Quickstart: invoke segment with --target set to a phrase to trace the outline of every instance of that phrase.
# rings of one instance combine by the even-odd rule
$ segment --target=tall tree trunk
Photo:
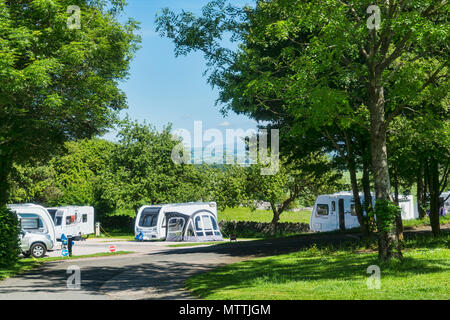
[[[423,167],[422,163],[419,163],[419,167],[417,173],[417,203],[419,218],[422,219],[425,217],[424,202],[424,184],[423,179],[424,181],[423,174]]]
[[[377,72],[372,69],[370,73],[371,79],[369,80],[370,114],[370,120],[371,128],[370,132],[371,138],[371,145],[372,165],[376,197],[377,201],[380,200],[391,201],[390,190],[390,182],[387,153],[385,119],[384,100],[384,90],[381,84],[381,74],[377,76]],[[384,261],[389,260],[392,256],[392,246],[393,242],[392,235],[388,232],[384,230],[379,230],[379,258]],[[377,224],[381,221],[378,217]]]
[[[362,183],[364,195],[364,208],[368,214],[373,210],[372,201],[372,196],[370,186],[370,159],[363,158],[363,170]]]
[[[424,181],[423,196],[422,201],[423,199],[424,208],[426,208],[428,207],[430,191],[430,181],[429,166],[428,159],[426,159],[424,163]],[[426,211],[425,209],[425,213],[427,213]]]
[[[432,232],[435,237],[438,237],[440,234],[440,228],[439,215],[440,203],[439,199],[440,195],[439,167],[437,160],[431,157],[430,159],[429,172],[430,178],[429,182],[430,194],[430,223],[432,228]]]
[[[400,244],[404,239],[403,230],[403,225],[401,215],[395,217],[396,233],[397,240]],[[395,171],[394,178],[394,189],[395,197],[394,201],[397,206],[399,206],[399,183],[398,178],[397,171]]]
[[[360,226],[364,237],[368,237],[370,235],[369,234],[366,222],[363,215],[363,209],[361,204],[361,200],[359,194],[359,190],[357,181],[356,168],[355,164],[353,159],[349,159],[349,167],[350,177],[352,188],[353,196],[355,204],[355,209]]]
[[[401,212],[400,215],[396,215],[395,219],[396,235],[396,243],[397,253],[398,257],[403,257],[402,253],[403,239],[404,241],[403,230],[403,225],[402,223]],[[394,170],[394,201],[397,206],[399,206],[399,184],[397,172],[398,171]]]
[[[273,214],[273,218],[271,222],[271,225],[274,226],[279,222],[281,213],[279,209],[275,206],[277,205],[271,203],[271,206]]]

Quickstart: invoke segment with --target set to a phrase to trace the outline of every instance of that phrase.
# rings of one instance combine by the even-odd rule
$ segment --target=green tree
[[[124,0],[103,1],[73,0],[22,0],[12,1],[0,0],[0,204],[6,203],[8,195],[8,176],[14,163],[19,164],[32,160],[48,158],[56,148],[61,147],[64,141],[90,137],[101,132],[113,122],[118,111],[126,107],[126,99],[124,94],[118,87],[118,82],[127,76],[130,61],[136,49],[139,39],[134,33],[138,24],[131,20],[123,25],[119,23],[117,17],[124,4]],[[77,5],[81,11],[80,28],[69,28],[73,13],[68,12],[68,6]]]
[[[250,200],[247,191],[247,184],[248,172],[245,167],[235,164],[227,164],[219,167],[213,167],[210,169],[213,173],[207,181],[205,182],[210,184],[211,190],[209,199],[217,202],[218,207],[220,210],[224,210],[228,207],[238,207],[245,204]]]
[[[10,176],[10,182],[11,188],[9,201],[14,203],[33,202],[48,206],[71,205],[97,205],[96,200],[96,189],[101,181],[101,176],[109,164],[111,153],[114,148],[114,143],[98,138],[86,139],[75,142],[74,141],[66,142],[62,151],[50,159],[47,164],[39,163],[29,163],[25,165],[14,165],[12,174]]]
[[[256,7],[236,8],[219,0],[210,2],[204,9],[201,18],[187,12],[178,14],[165,10],[158,20],[158,29],[162,35],[173,39],[176,45],[175,54],[185,54],[195,50],[203,50],[210,69],[209,82],[221,89],[220,101],[225,103],[225,108],[269,120],[288,119],[287,123],[297,122],[297,126],[313,126],[322,131],[333,126],[345,131],[357,123],[357,115],[366,110],[368,118],[366,130],[369,137],[370,156],[377,200],[391,201],[391,188],[387,155],[386,135],[391,120],[420,105],[424,100],[431,84],[448,82],[447,70],[448,58],[448,24],[445,16],[446,2],[427,1],[413,2],[393,0],[377,4],[381,17],[381,24],[373,27],[369,23],[373,17],[367,14],[367,9],[374,9],[372,1],[360,0],[350,3],[332,0],[328,1],[257,1]],[[389,234],[381,226],[387,224],[380,223],[380,259],[389,259],[392,255]],[[224,48],[222,38],[231,32],[233,40],[242,42],[236,51]],[[446,86],[441,86],[441,90],[446,90]],[[364,162],[367,169],[366,156]]]
[[[125,119],[121,124],[118,136],[119,140],[111,155],[108,168],[101,177],[101,182],[97,191],[100,196],[100,202],[109,203],[109,208],[134,209],[136,213],[140,206],[147,204],[153,204],[198,201],[204,197],[204,177],[195,166],[187,164],[177,164],[172,161],[172,151],[181,141],[172,135],[170,125],[166,127],[160,132],[146,123],[142,124]]]
[[[261,164],[251,166],[247,168],[247,188],[248,198],[254,201],[264,201],[270,203],[273,214],[272,226],[279,222],[281,214],[290,208],[293,203],[300,201],[311,201],[311,198],[315,199],[319,195],[333,193],[339,190],[341,175],[333,171],[330,161],[327,156],[314,153],[300,159],[296,159],[290,160],[286,157],[280,160],[279,171],[273,175],[261,175]],[[253,206],[253,201],[248,203]]]

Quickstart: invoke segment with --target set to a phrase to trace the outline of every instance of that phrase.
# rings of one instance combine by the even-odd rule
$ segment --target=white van
[[[44,207],[32,204],[23,204],[21,205],[8,205],[8,208],[12,211],[16,213],[20,222],[21,229],[20,242],[21,249],[25,256],[32,255],[36,258],[42,258],[48,250],[52,250],[56,242],[56,236],[53,222],[49,213]]]
[[[223,240],[217,220],[217,206],[215,202],[207,203],[195,203],[173,204],[146,206],[141,207],[138,212],[135,224],[135,235],[142,240],[157,240],[178,241],[219,241]]]
[[[64,206],[66,207],[48,208],[49,213],[54,216],[55,231],[57,240],[61,240],[62,234],[80,239],[81,237],[90,235],[95,233],[95,211],[93,207],[83,206]]]
[[[329,195],[321,195],[317,197],[310,219],[310,229],[315,232],[323,232],[356,228],[360,226],[356,213],[354,197],[352,192],[341,192]],[[418,219],[418,213],[414,206],[413,196],[399,196],[399,205],[402,211],[402,220]],[[360,194],[361,203],[364,204],[364,195]],[[375,206],[375,195],[372,193],[372,202]]]

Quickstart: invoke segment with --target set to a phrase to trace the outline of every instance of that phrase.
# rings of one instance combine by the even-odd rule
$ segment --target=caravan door
[[[63,226],[64,210],[57,210],[55,214],[54,222],[55,226],[56,239],[59,240],[61,240],[61,236],[64,232],[63,231]]]
[[[185,227],[189,220],[189,216],[179,213],[174,212],[174,213],[165,213],[166,227],[167,233],[164,235],[166,240],[167,241],[176,242],[183,241],[184,239]]]
[[[345,214],[346,224],[346,228],[349,229],[357,228],[360,226],[357,215],[356,210],[355,201],[353,197],[351,197],[349,203],[345,205],[348,205],[348,210],[346,210],[346,216]]]
[[[344,231],[345,231],[346,227],[346,223],[345,222],[346,218],[345,211],[345,200],[342,198],[341,197],[338,201],[338,205],[339,223],[339,230]]]

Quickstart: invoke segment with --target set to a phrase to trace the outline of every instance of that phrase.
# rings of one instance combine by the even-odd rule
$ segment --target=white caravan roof
[[[189,203],[166,204],[156,205],[147,205],[140,208],[138,212],[141,212],[147,208],[159,208],[164,209],[165,213],[173,210],[176,212],[181,208],[183,208],[183,214],[189,215],[193,215],[199,210],[203,209],[207,209],[211,211],[217,216],[217,204],[214,202],[208,202],[204,203],[200,202],[193,202]]]

